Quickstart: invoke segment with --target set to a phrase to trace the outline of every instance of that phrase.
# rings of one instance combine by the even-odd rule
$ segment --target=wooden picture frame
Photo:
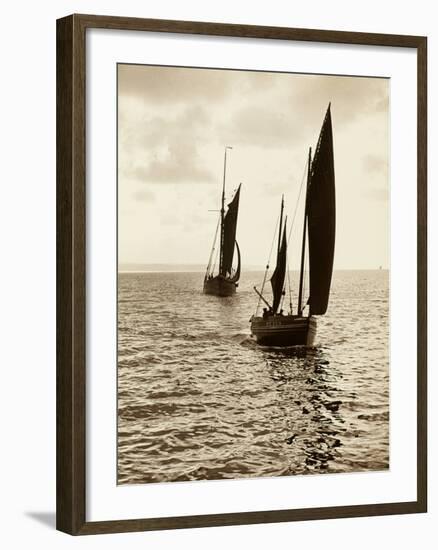
[[[57,529],[73,535],[278,522],[427,512],[427,306],[427,251],[427,41],[426,37],[225,24],[85,15],[71,15],[57,21]],[[86,122],[85,91],[86,57],[85,34],[91,28],[251,38],[412,48],[417,51],[417,167],[417,214],[418,218],[417,257],[417,301],[418,315],[417,340],[417,500],[406,502],[235,513],[90,522],[86,521],[86,317],[86,215],[85,168],[86,162],[85,129]]]

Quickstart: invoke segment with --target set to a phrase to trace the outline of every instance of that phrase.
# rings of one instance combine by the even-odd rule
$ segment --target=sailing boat
[[[218,224],[204,280],[203,292],[207,294],[225,297],[235,294],[240,276],[240,269],[241,263],[240,250],[236,238],[236,232],[241,185],[240,184],[232,200],[228,205],[228,209],[225,213],[225,188],[227,156],[227,151],[233,148],[225,146],[222,198],[220,214],[220,235],[219,266],[218,275],[214,275],[215,267],[214,254],[216,247],[217,234],[219,226]],[[234,253],[235,248],[237,251],[237,265],[236,270],[232,268]]]
[[[301,253],[301,261],[297,307],[295,315],[292,309],[292,300],[290,295],[290,311],[285,316],[281,307],[285,294],[285,283],[287,267],[287,248],[286,219],[283,224],[284,199],[281,203],[276,267],[270,280],[273,298],[271,305],[263,295],[263,287],[261,292],[254,288],[259,297],[266,305],[261,316],[256,315],[251,318],[251,332],[259,344],[269,346],[313,345],[317,325],[315,315],[322,315],[326,313],[329,297],[333,267],[335,239],[335,184],[331,112],[329,104],[320,133],[314,157],[309,149],[303,231]],[[304,269],[305,265],[306,240],[308,234],[309,272],[309,299],[303,304]]]

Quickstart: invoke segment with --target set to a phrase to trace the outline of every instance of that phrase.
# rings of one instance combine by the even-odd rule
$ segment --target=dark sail
[[[224,218],[223,229],[223,240],[221,270],[221,274],[224,276],[230,276],[234,252],[238,213],[240,192],[240,184],[233,199],[228,206],[228,210]]]
[[[310,294],[310,314],[320,315],[325,313],[327,309],[333,268],[335,237],[335,183],[332,128],[331,114],[329,105],[322,127],[312,165],[307,201],[309,248]]]
[[[270,280],[271,281],[273,296],[273,302],[272,309],[275,314],[277,311],[282,297],[286,270],[287,243],[286,234],[286,224],[285,222],[283,231],[283,235],[280,247],[278,251],[276,267]]]

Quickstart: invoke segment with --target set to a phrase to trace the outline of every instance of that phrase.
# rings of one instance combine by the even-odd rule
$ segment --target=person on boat
[[[263,308],[263,318],[265,319],[273,315],[273,312],[271,307],[267,308]]]

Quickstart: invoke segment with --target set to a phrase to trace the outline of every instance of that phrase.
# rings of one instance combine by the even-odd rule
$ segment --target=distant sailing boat
[[[321,130],[313,160],[310,148],[309,152],[304,219],[298,299],[296,314],[292,312],[292,302],[290,298],[290,313],[284,316],[281,305],[285,295],[285,284],[287,265],[287,248],[286,219],[283,224],[284,200],[281,205],[276,267],[270,280],[272,287],[273,301],[270,305],[263,295],[263,287],[261,292],[254,288],[259,297],[267,306],[262,316],[253,316],[251,320],[251,331],[258,344],[269,346],[313,345],[316,332],[316,320],[314,315],[324,315],[328,305],[333,266],[335,239],[335,183],[331,113],[329,104]],[[303,294],[306,235],[308,233],[309,265],[309,298],[303,305]],[[307,316],[303,313],[308,305]]]
[[[222,199],[220,214],[220,222],[217,227],[212,249],[206,271],[203,289],[204,293],[224,297],[231,296],[236,292],[236,288],[240,277],[240,269],[241,265],[240,250],[236,238],[236,231],[239,205],[240,191],[241,186],[240,184],[232,200],[228,205],[228,209],[225,214],[225,188],[226,174],[227,152],[231,147],[225,147]],[[220,224],[219,268],[217,276],[214,275],[215,265],[214,253],[216,248],[217,233]],[[232,268],[235,247],[237,251],[237,265],[236,270]]]

